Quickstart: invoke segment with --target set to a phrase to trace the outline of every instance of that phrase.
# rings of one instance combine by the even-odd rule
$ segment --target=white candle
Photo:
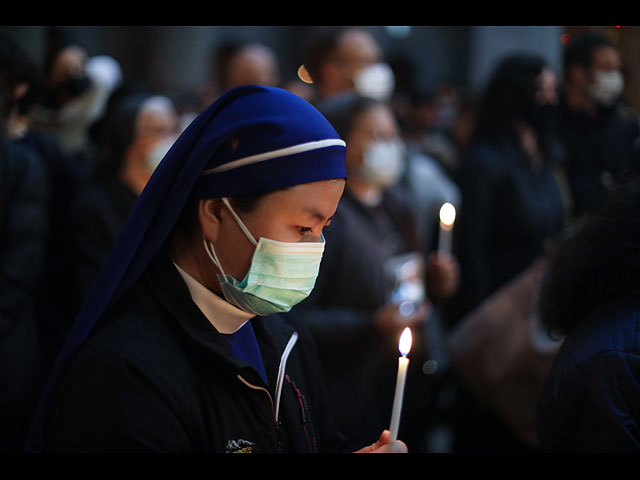
[[[406,327],[400,337],[399,348],[401,355],[399,359],[397,379],[390,428],[390,441],[396,441],[399,427],[407,369],[409,364],[409,360],[407,356],[410,350],[412,342],[412,337],[410,328]]]
[[[440,210],[440,225],[438,251],[449,256],[451,253],[451,246],[453,225],[455,220],[456,212],[455,207],[450,203],[444,203]]]

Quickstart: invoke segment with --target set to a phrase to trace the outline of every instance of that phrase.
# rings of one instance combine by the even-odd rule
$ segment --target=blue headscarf
[[[132,286],[167,240],[185,204],[190,197],[211,198],[262,193],[305,183],[346,177],[344,157],[345,145],[329,122],[308,102],[285,90],[270,87],[244,86],[229,91],[196,117],[174,144],[152,175],[104,264],[67,337],[42,395],[25,450],[35,452],[44,450],[47,411],[55,389],[65,370],[107,308]]]

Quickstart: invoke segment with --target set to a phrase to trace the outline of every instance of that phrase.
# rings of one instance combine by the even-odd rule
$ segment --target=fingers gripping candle
[[[401,355],[399,358],[398,372],[390,428],[390,441],[396,441],[397,437],[401,413],[406,376],[409,363],[407,356],[411,348],[412,340],[412,336],[410,328],[406,327],[400,337],[399,348]]]

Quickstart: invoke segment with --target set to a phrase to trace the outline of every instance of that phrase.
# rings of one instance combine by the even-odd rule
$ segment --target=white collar
[[[241,310],[228,302],[211,291],[182,269],[174,262],[175,266],[187,285],[194,302],[219,333],[226,334],[230,334],[234,333],[238,330],[249,320],[256,315]]]

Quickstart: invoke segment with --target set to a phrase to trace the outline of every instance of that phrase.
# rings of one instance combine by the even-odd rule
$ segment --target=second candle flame
[[[400,353],[404,356],[408,355],[411,348],[412,342],[412,335],[410,327],[406,327],[403,332],[400,338],[399,343],[399,349]]]

